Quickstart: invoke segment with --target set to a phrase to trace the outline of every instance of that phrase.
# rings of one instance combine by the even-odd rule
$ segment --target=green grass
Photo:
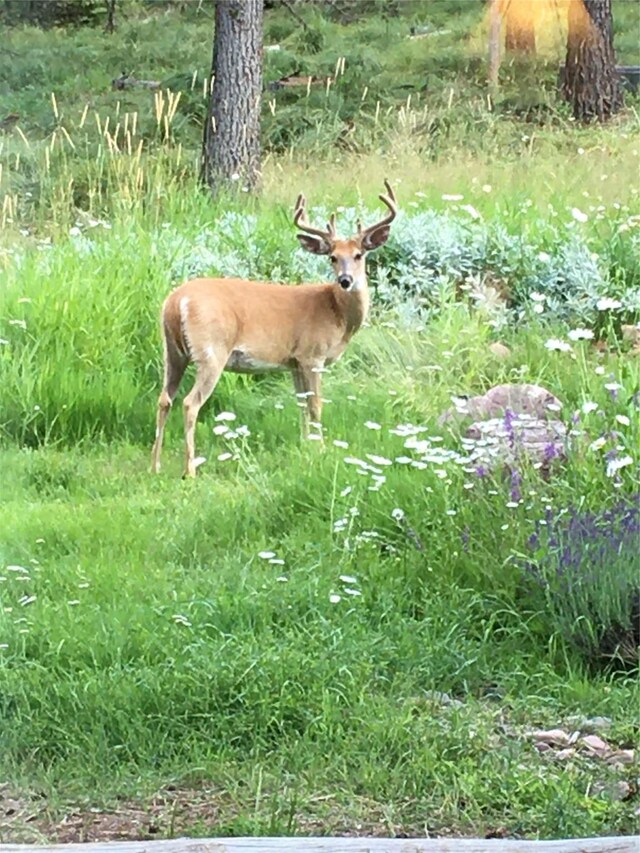
[[[637,463],[608,478],[606,453],[638,457],[638,361],[621,342],[616,312],[596,327],[602,349],[577,341],[569,353],[549,351],[544,342],[569,330],[551,311],[494,329],[490,314],[454,300],[455,277],[443,281],[437,312],[409,324],[375,297],[374,317],[324,379],[326,449],[300,442],[296,402],[288,378],[224,376],[199,420],[196,447],[207,459],[195,482],[183,483],[181,405],[170,417],[160,477],[147,473],[161,371],[158,308],[185,263],[201,256],[208,271],[299,281],[306,273],[296,256],[290,206],[301,189],[313,205],[375,208],[384,177],[391,179],[405,213],[437,211],[447,223],[469,223],[469,203],[490,231],[552,255],[575,236],[606,268],[607,295],[633,299],[639,282],[637,228],[637,116],[632,107],[609,127],[577,128],[552,101],[553,39],[543,47],[540,96],[550,113],[540,125],[519,121],[511,113],[524,79],[513,64],[504,65],[504,102],[488,105],[482,86],[484,46],[480,5],[401,3],[399,19],[371,15],[346,26],[303,7],[314,35],[305,34],[283,9],[268,16],[266,41],[282,42],[284,51],[267,55],[267,77],[285,73],[301,57],[307,71],[326,73],[341,54],[353,58],[331,95],[283,96],[265,125],[268,140],[262,197],[210,201],[195,185],[199,117],[177,110],[166,135],[147,94],[134,93],[118,102],[103,82],[134,57],[136,75],[155,78],[207,68],[211,21],[205,14],[129,6],[115,38],[87,29],[69,33],[10,29],[11,59],[2,66],[2,109],[22,112],[22,131],[2,136],[0,342],[0,773],[19,809],[0,831],[0,841],[94,838],[100,809],[129,835],[320,834],[579,836],[637,832],[636,762],[621,769],[579,755],[563,764],[535,751],[529,729],[572,727],[572,716],[608,716],[612,746],[634,747],[638,726],[638,671],[609,666],[575,648],[571,624],[579,598],[549,608],[528,587],[521,566],[537,521],[571,507],[598,512],[640,492]],[[414,453],[392,429],[411,422],[449,451],[460,450],[459,435],[436,424],[454,394],[479,393],[500,382],[540,382],[561,399],[566,423],[579,411],[575,449],[549,479],[524,464],[521,501],[513,504],[509,476],[484,479],[450,459],[417,468],[394,460]],[[403,38],[409,25],[429,22],[452,31],[434,52]],[[619,60],[634,62],[631,23],[636,5],[616,3]],[[235,444],[211,431],[219,412],[232,410],[252,434]],[[275,132],[295,113],[309,132],[283,142]],[[350,141],[331,147],[357,104],[358,121]],[[589,593],[591,612],[609,613],[605,586]],[[407,81],[418,90],[426,78],[431,89],[402,111]],[[356,473],[364,459],[382,469],[385,481]],[[488,350],[497,338],[512,349],[505,361]],[[632,786],[626,800],[610,795],[623,780]],[[383,265],[399,247],[392,240],[377,260]],[[432,691],[446,692],[461,704],[435,702]],[[92,825],[76,833],[69,812]],[[362,85],[378,74],[361,106]],[[572,207],[588,213],[588,222],[576,222]],[[520,273],[504,275],[516,290]]]
[[[612,741],[627,744],[636,720],[637,682],[631,677],[590,674],[556,633],[520,600],[518,572],[508,555],[519,553],[550,498],[558,508],[612,492],[601,461],[587,455],[548,485],[531,471],[526,484],[536,495],[516,510],[507,508],[508,483],[485,484],[449,465],[449,477],[398,465],[385,469],[388,481],[374,493],[344,457],[398,456],[405,441],[387,430],[407,421],[435,428],[433,417],[447,405],[448,390],[505,380],[526,358],[532,365],[521,379],[545,382],[573,408],[586,398],[598,399],[611,419],[614,413],[592,361],[568,374],[565,353],[545,353],[535,332],[521,338],[508,365],[495,364],[482,345],[483,330],[463,312],[433,327],[428,339],[372,329],[361,333],[346,363],[326,380],[328,450],[299,446],[296,404],[282,381],[224,382],[199,427],[199,451],[209,458],[195,484],[180,481],[181,425],[176,414],[165,453],[166,473],[155,479],[147,473],[148,447],[138,443],[3,451],[4,564],[25,566],[27,573],[4,571],[2,637],[3,773],[18,784],[38,785],[50,796],[52,814],[70,800],[113,804],[113,796],[143,799],[168,781],[193,791],[205,779],[223,798],[220,821],[231,832],[304,831],[316,817],[327,832],[363,821],[378,831],[485,833],[498,823],[515,834],[574,835],[632,831],[632,806],[584,796],[589,780],[617,778],[619,773],[578,761],[567,774],[535,754],[524,730],[528,726],[556,726],[573,713],[613,718]],[[231,408],[252,430],[236,461],[216,462],[226,442],[210,433],[214,410]],[[446,691],[464,702],[458,710],[432,706],[424,691]],[[630,364],[613,360],[607,366],[627,389],[634,382]],[[179,830],[216,835],[220,822],[193,825],[187,816]],[[395,507],[403,508],[422,548],[391,517]],[[284,566],[259,558],[260,551],[274,551]],[[350,441],[349,450],[332,447],[333,437]],[[626,439],[631,451],[637,438],[637,423]],[[371,418],[382,424],[379,432],[363,426]],[[344,516],[349,524],[336,532],[335,522]],[[472,531],[467,551],[463,546],[464,530]],[[149,433],[153,394],[148,394]]]

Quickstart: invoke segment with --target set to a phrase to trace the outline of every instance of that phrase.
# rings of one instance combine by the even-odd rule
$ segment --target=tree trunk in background
[[[489,60],[489,66],[488,79],[490,92],[495,95],[497,90],[499,80],[500,58],[500,38],[502,21],[501,0],[489,0],[489,42],[488,46]]]
[[[201,176],[214,194],[233,185],[252,190],[258,186],[260,177],[260,121],[262,74],[263,0],[217,0],[215,11],[215,29],[213,47],[212,80],[213,84],[204,132]]]
[[[114,33],[115,29],[115,18],[116,0],[106,0],[107,16],[105,26],[105,32],[110,34]]]
[[[615,71],[615,58],[613,43],[611,0],[570,0],[568,18],[568,36],[563,88],[564,97],[572,104],[575,119],[589,121],[593,119],[604,121],[623,106],[623,95],[619,79]]]
[[[535,55],[536,51],[535,25],[534,14],[534,3],[540,0],[509,0],[506,9],[506,28],[505,47],[507,51]]]

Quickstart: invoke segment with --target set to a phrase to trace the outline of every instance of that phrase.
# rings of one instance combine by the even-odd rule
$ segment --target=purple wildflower
[[[518,471],[512,468],[511,471],[511,480],[510,497],[511,501],[515,502],[519,502],[521,500],[522,494],[521,496],[520,486],[522,482],[522,478]]]
[[[517,417],[511,409],[506,408],[504,416],[504,425],[509,441],[509,446],[513,449],[515,448],[516,440],[516,434],[514,426],[514,421],[516,421]]]
[[[463,549],[465,553],[469,553],[470,533],[470,529],[468,525],[466,525],[462,532],[462,537]]]

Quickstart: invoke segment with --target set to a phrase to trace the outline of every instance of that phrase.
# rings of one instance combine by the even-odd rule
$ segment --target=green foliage
[[[95,24],[99,20],[104,18],[104,3],[99,0],[47,0],[47,2],[33,2],[33,0],[3,0],[0,10],[0,16],[4,23],[12,26],[24,24],[46,28]]]
[[[567,724],[572,715],[611,717],[610,743],[628,746],[637,728],[638,682],[632,674],[586,666],[584,639],[604,640],[602,625],[629,627],[627,585],[633,562],[626,551],[579,563],[578,574],[597,565],[601,581],[570,598],[557,579],[563,552],[553,545],[531,554],[530,538],[547,518],[563,519],[570,508],[599,517],[638,493],[638,363],[621,345],[621,325],[638,319],[637,120],[632,110],[612,128],[576,128],[554,101],[555,57],[503,68],[503,95],[494,105],[485,99],[482,3],[296,4],[308,30],[277,2],[267,16],[267,81],[298,70],[334,79],[305,91],[265,90],[264,196],[210,200],[195,184],[212,26],[207,4],[147,3],[123,7],[115,37],[82,27],[70,33],[22,27],[9,31],[10,59],[0,58],[0,96],[22,119],[1,137],[0,411],[0,774],[13,788],[44,791],[51,815],[154,798],[168,784],[184,792],[194,808],[159,825],[161,835],[336,833],[486,835],[501,827],[513,836],[558,837],[632,832],[637,802],[611,800],[597,788],[634,780],[637,771],[578,759],[559,765],[534,751],[528,730]],[[223,376],[197,427],[197,450],[207,458],[195,483],[181,482],[182,420],[177,410],[169,420],[162,476],[147,474],[161,366],[158,314],[163,297],[180,279],[197,274],[250,276],[294,283],[328,276],[327,262],[298,252],[290,209],[302,189],[320,222],[338,205],[341,232],[377,216],[384,177],[392,181],[402,208],[386,247],[369,258],[374,314],[324,380],[326,449],[300,443],[296,402],[288,378]],[[523,463],[516,496],[509,476],[480,477],[474,461],[463,458],[459,431],[436,425],[454,395],[479,393],[500,382],[540,382],[560,397],[574,444],[569,459],[548,477]],[[110,91],[109,80],[124,70],[163,82],[162,93]],[[621,58],[634,61],[627,31],[636,4],[615,5]],[[211,430],[223,409],[248,428],[244,438]],[[38,820],[10,830],[11,839],[40,840],[52,831]],[[577,322],[600,339],[601,350],[568,336]],[[488,347],[499,336],[512,352],[498,361]],[[506,289],[508,308],[485,297],[493,285]],[[196,808],[198,796],[215,800],[215,814]],[[523,559],[538,570],[535,592]]]

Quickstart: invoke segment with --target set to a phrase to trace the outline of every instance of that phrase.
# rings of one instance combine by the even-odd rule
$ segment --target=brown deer
[[[187,365],[192,362],[197,366],[194,386],[184,399],[186,461],[185,477],[196,476],[194,433],[199,410],[213,392],[223,370],[242,373],[259,373],[277,370],[291,370],[296,393],[307,402],[303,414],[303,435],[307,437],[310,422],[319,423],[321,418],[321,376],[325,366],[337,360],[368,314],[369,297],[365,265],[366,254],[386,243],[397,209],[392,187],[385,180],[387,194],[379,196],[390,212],[382,219],[364,230],[358,221],[356,235],[346,240],[337,237],[333,213],[325,230],[312,227],[307,221],[305,196],[298,195],[293,221],[302,233],[296,235],[305,249],[314,254],[329,255],[335,276],[335,283],[293,286],[236,279],[194,279],[182,284],[170,293],[162,306],[161,321],[164,343],[164,383],[158,404],[156,437],[152,453],[152,471],[158,472],[165,423]]]

